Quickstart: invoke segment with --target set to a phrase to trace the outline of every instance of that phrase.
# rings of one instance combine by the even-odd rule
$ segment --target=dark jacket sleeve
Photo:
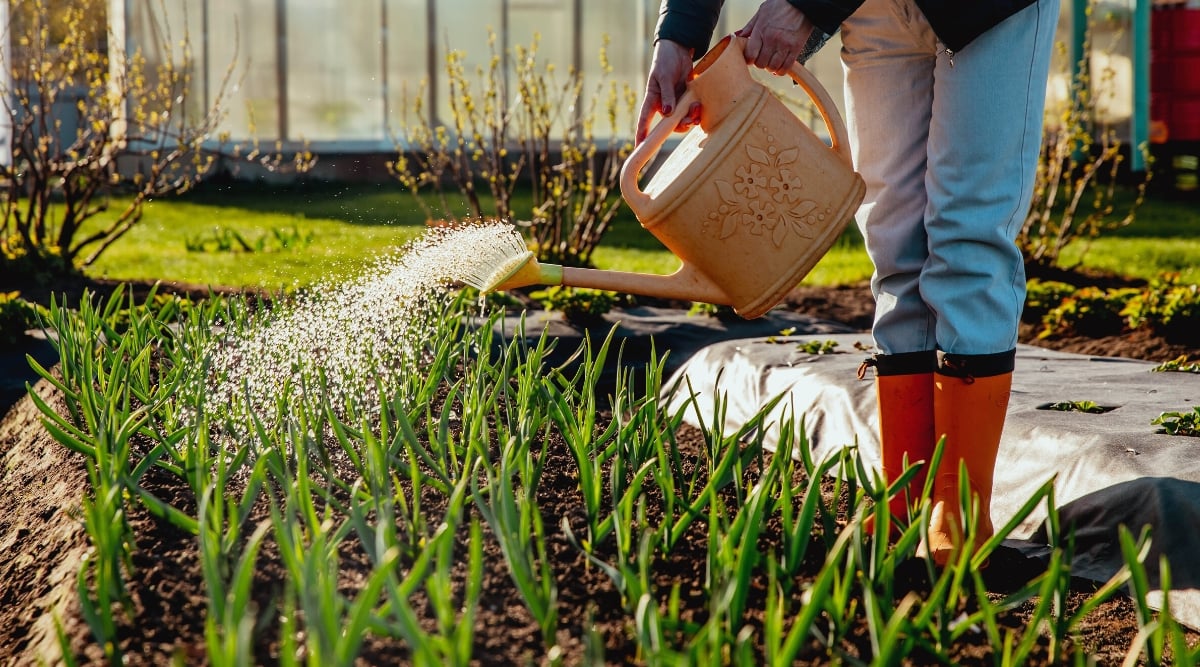
[[[828,35],[836,33],[842,22],[862,5],[863,0],[788,0],[789,4],[802,11],[814,25]]]
[[[723,0],[662,0],[660,7],[660,14],[655,34],[657,40],[665,39],[676,42],[692,49],[694,58],[699,58],[707,52],[712,35],[718,22]]]

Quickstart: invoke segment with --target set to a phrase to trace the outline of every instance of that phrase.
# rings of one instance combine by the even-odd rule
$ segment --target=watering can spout
[[[509,271],[507,276],[490,289],[506,290],[535,285],[557,285],[615,291],[659,298],[703,302],[721,305],[730,305],[730,299],[715,283],[686,263],[674,274],[662,275],[568,267],[540,262],[531,253],[521,259],[520,265]]]
[[[563,285],[624,292],[667,299],[702,302],[720,305],[731,305],[730,299],[718,285],[688,264],[684,264],[678,271],[668,275],[647,274],[566,267],[562,269]]]

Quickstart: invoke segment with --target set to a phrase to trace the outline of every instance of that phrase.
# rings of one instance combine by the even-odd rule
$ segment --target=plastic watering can
[[[672,114],[660,120],[626,160],[619,179],[622,195],[642,225],[683,262],[680,270],[667,276],[541,265],[528,253],[497,273],[496,288],[507,289],[536,284],[557,284],[727,305],[746,319],[759,317],[781,301],[829,249],[855,213],[865,194],[864,182],[852,168],[846,129],[829,95],[809,71],[795,63],[788,74],[813,100],[833,140],[830,148],[764,86],[752,78],[743,54],[745,39],[727,35],[694,66],[693,77]],[[700,123],[690,128],[644,186],[638,183],[642,171],[655,157],[694,101],[701,102]]]

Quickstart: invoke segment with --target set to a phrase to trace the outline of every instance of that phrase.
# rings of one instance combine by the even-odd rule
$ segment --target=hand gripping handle
[[[679,98],[672,113],[664,117],[650,129],[645,139],[635,147],[622,166],[620,174],[620,188],[623,196],[634,210],[644,209],[649,203],[649,197],[641,190],[638,180],[641,171],[653,159],[687,113],[695,99],[694,93],[688,88]]]

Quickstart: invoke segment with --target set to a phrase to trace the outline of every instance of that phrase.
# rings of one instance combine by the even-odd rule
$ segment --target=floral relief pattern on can
[[[814,231],[832,212],[828,205],[824,208],[816,201],[805,196],[802,182],[790,167],[800,159],[801,151],[799,147],[779,148],[774,137],[765,126],[760,125],[758,129],[765,134],[765,145],[746,144],[745,148],[748,159],[734,169],[733,180],[719,179],[714,180],[721,202],[716,209],[708,214],[704,227],[715,227],[717,238],[725,239],[742,230],[756,236],[768,236],[776,247],[782,246],[791,232],[804,239],[814,239]]]

